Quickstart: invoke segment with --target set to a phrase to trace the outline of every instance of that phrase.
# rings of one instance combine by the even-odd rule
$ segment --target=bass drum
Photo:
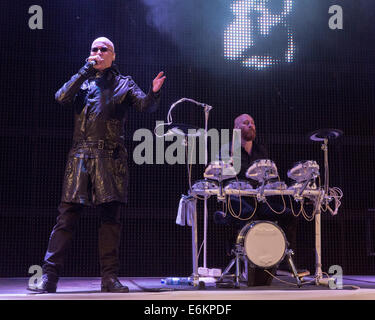
[[[256,267],[262,268],[264,269],[271,268],[278,265],[284,258],[287,250],[287,241],[283,231],[276,223],[268,221],[254,221],[244,226],[241,230],[237,238],[237,242],[243,249],[246,256],[250,263]]]

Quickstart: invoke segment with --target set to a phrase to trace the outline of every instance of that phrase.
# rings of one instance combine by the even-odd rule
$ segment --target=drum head
[[[304,160],[306,161],[302,161],[295,163],[292,169],[288,170],[287,174],[289,178],[298,182],[303,182],[311,179],[315,177],[319,176],[319,165],[313,160]]]
[[[192,187],[192,191],[191,189],[192,194],[199,195],[203,196],[208,195],[211,193],[213,193],[219,190],[219,186],[216,181],[206,179],[204,180],[200,180],[196,181]]]
[[[271,179],[275,179],[279,177],[276,165],[275,164],[272,160],[266,159],[260,159],[255,161],[254,161],[250,167],[247,170],[245,174],[247,178],[255,180],[261,183],[265,181],[267,181]]]
[[[226,185],[224,189],[237,190],[252,190],[254,189],[251,184],[247,181],[243,180],[230,180]]]
[[[279,226],[272,222],[266,221],[256,221],[244,227],[246,229],[243,241],[244,250],[249,261],[256,266],[263,268],[268,268],[276,265],[281,262],[284,257],[287,248],[285,235]]]

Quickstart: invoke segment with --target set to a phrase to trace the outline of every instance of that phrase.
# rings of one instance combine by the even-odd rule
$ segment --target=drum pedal
[[[335,285],[337,281],[337,279],[333,278],[320,278],[322,279],[318,279],[317,282],[318,285],[322,285],[329,286],[330,288],[331,284]]]
[[[301,279],[304,277],[309,276],[310,274],[310,273],[308,270],[300,273],[297,273],[297,277]],[[294,275],[293,276],[294,278]]]

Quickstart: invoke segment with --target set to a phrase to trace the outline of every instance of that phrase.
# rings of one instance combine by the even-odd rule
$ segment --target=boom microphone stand
[[[173,123],[172,117],[171,113],[175,106],[181,103],[186,101],[191,102],[195,104],[204,108],[205,120],[204,138],[205,146],[205,157],[204,155],[205,167],[206,167],[208,163],[208,152],[207,139],[208,125],[209,113],[212,108],[213,107],[206,104],[198,102],[192,99],[187,98],[183,98],[172,104],[167,116],[168,123],[166,124],[168,129],[172,132],[176,134],[184,135],[186,137],[188,134],[189,129],[196,129],[196,127],[184,124]],[[193,285],[196,286],[199,284],[198,261],[198,242],[197,219],[197,213],[194,211],[192,219],[192,245],[193,267],[193,271],[192,275],[193,279]],[[207,234],[208,216],[207,201],[207,197],[204,197],[204,218],[203,251],[203,268],[207,268]]]

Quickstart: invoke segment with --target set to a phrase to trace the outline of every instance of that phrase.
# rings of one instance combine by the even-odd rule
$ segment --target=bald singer
[[[129,292],[128,287],[122,284],[118,279],[119,265],[119,250],[121,235],[120,208],[127,200],[128,176],[127,151],[124,145],[124,128],[126,115],[130,107],[141,111],[155,112],[160,100],[160,91],[165,79],[162,71],[153,80],[147,95],[140,89],[130,76],[122,76],[114,63],[116,56],[114,44],[108,38],[100,37],[93,41],[86,63],[77,73],[56,92],[55,98],[60,105],[65,106],[74,112],[74,122],[73,143],[68,156],[63,183],[61,200],[58,210],[57,222],[52,231],[42,266],[43,275],[35,285],[29,285],[28,289],[40,293],[55,293],[66,255],[71,243],[78,220],[85,206],[95,206],[101,220],[98,235],[99,262],[101,277],[101,292]]]

